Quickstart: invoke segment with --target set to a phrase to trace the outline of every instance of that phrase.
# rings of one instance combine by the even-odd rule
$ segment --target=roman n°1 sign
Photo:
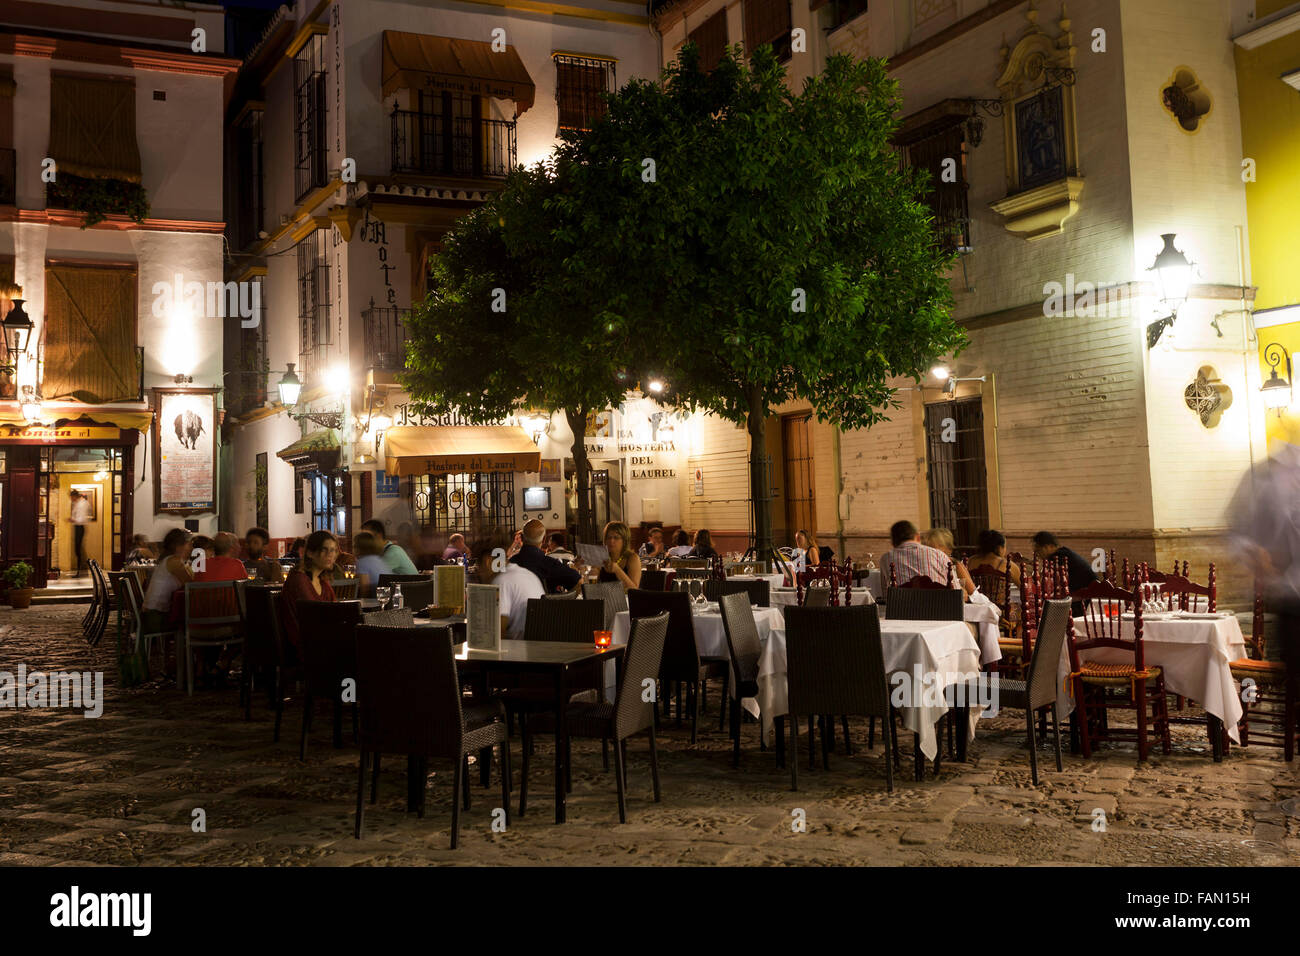
[[[154,388],[153,393],[155,415],[153,433],[155,513],[189,514],[215,511],[216,411],[216,389],[190,389],[172,390]]]

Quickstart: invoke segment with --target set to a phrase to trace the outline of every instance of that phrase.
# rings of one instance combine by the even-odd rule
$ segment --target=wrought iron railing
[[[516,163],[516,129],[513,121],[447,116],[440,114],[395,110],[391,113],[392,135],[392,172],[477,178],[504,178]]]
[[[399,371],[405,367],[405,344],[408,337],[405,322],[411,310],[392,307],[378,307],[371,298],[369,308],[362,312],[366,361],[368,368],[393,371]]]

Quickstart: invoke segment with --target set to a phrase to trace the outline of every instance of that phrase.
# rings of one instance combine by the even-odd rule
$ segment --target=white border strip
[[[1256,329],[1267,328],[1300,321],[1300,304],[1265,309],[1253,312],[1254,325]]]

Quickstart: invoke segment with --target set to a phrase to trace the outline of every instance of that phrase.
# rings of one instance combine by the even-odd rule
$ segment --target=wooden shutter
[[[760,46],[766,43],[773,43],[791,31],[791,13],[789,0],[744,0],[744,21],[747,52],[751,54]]]
[[[49,156],[55,160],[59,171],[82,177],[107,178],[136,183],[141,182],[141,164],[136,133],[135,84],[133,80],[53,74],[51,80]]]
[[[716,66],[723,56],[727,42],[726,12],[725,8],[716,13],[689,34],[689,40],[695,43],[699,52],[701,71],[710,71]]]
[[[44,399],[71,399],[91,403],[138,399],[140,385],[136,346],[137,278],[135,268],[52,265],[46,271],[46,314],[44,328],[44,372],[42,391]]]

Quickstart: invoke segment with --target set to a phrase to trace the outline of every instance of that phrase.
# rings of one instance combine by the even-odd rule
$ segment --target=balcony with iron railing
[[[516,164],[517,154],[515,121],[448,116],[395,109],[391,116],[392,173],[472,179],[503,179]]]
[[[405,344],[408,338],[406,322],[411,310],[392,307],[380,307],[371,299],[369,308],[362,312],[366,367],[370,370],[391,373],[400,372],[405,366]]]

